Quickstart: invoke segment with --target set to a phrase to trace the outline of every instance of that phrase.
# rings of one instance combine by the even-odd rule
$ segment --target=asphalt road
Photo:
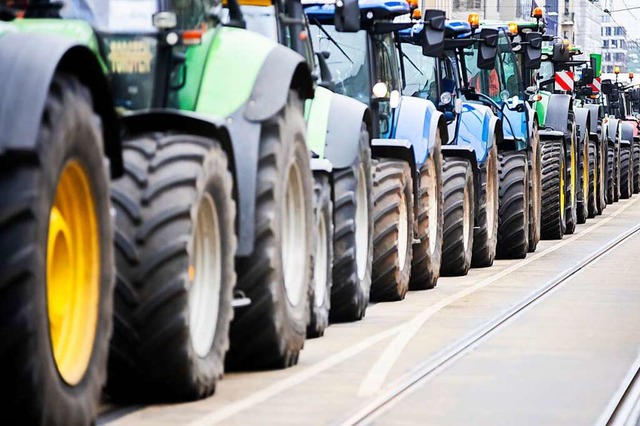
[[[466,277],[441,278],[435,290],[409,293],[405,301],[371,305],[363,322],[332,325],[323,338],[307,341],[298,366],[286,370],[227,374],[213,397],[193,403],[130,407],[106,407],[98,423],[112,425],[313,424],[351,424],[359,420],[366,424],[476,424],[499,425],[606,424],[640,360],[640,233],[629,233],[640,223],[640,196],[607,207],[603,215],[578,227],[576,233],[559,241],[542,241],[535,252],[523,260],[497,261],[492,268],[474,269]],[[464,345],[472,337],[554,282],[558,285],[472,344]],[[597,259],[589,259],[621,236],[629,237]],[[438,368],[420,380],[420,370],[436,364]],[[568,278],[564,276],[589,260],[593,261]],[[403,384],[418,381],[405,390]]]

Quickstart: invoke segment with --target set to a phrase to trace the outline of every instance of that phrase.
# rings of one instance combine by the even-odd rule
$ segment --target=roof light
[[[614,69],[614,74],[618,75],[620,72],[620,68],[619,66],[615,66]]]
[[[543,16],[543,12],[542,8],[538,7],[537,7],[533,9],[532,16],[537,19],[541,19]]]
[[[631,81],[634,77],[634,73],[633,72],[629,72],[628,75],[628,76]]]
[[[199,29],[192,30],[187,30],[182,32],[182,41],[184,45],[197,45],[201,44],[202,39],[203,31]]]
[[[513,22],[510,22],[508,25],[508,31],[513,35],[517,35],[518,33],[518,27],[517,23]]]
[[[468,22],[470,25],[472,29],[477,29],[479,26],[479,14],[477,13],[470,13],[468,16]]]
[[[412,19],[419,20],[422,18],[422,11],[421,13],[420,9],[416,8],[412,13]]]
[[[419,5],[418,2],[418,0],[407,0],[407,2],[409,5],[411,10],[417,9]]]
[[[566,47],[570,46],[571,42],[569,41],[571,40],[565,39],[563,41],[564,46]]]

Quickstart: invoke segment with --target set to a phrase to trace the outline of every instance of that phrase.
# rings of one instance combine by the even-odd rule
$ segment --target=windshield
[[[333,25],[325,25],[321,27],[312,23],[310,30],[314,50],[318,52],[328,52],[329,56],[327,62],[332,74],[335,86],[335,91],[368,104],[371,92],[371,82],[367,59],[367,32],[361,31],[354,33],[338,33]]]
[[[66,19],[80,19],[88,22],[100,30],[112,32],[156,32],[152,24],[152,15],[159,10],[158,0],[63,0],[62,17]],[[207,13],[214,6],[215,0],[173,0],[171,4],[177,18],[177,29],[192,29],[197,28],[207,20]]]
[[[437,62],[435,58],[429,57],[423,55],[421,46],[410,44],[402,44],[402,50],[405,55],[403,59],[404,63],[406,79],[406,85],[403,91],[406,95],[418,97],[432,101],[437,105],[438,92],[437,83],[437,74],[436,72]]]

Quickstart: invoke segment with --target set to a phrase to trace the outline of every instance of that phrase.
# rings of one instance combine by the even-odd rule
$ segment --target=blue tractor
[[[332,4],[316,2],[303,2],[310,26],[310,34],[315,50],[319,52],[332,76],[331,87],[337,92],[361,101],[369,106],[371,113],[372,156],[375,160],[374,183],[374,243],[371,300],[376,301],[402,299],[408,289],[423,289],[435,287],[440,273],[443,227],[442,168],[441,140],[448,140],[447,125],[443,115],[431,101],[401,95],[402,85],[397,32],[411,26],[411,23],[395,23],[394,18],[411,13],[407,2],[376,0],[360,4],[355,0],[348,0]],[[433,12],[431,21],[427,24],[429,37],[442,41],[444,30],[444,12]],[[347,283],[334,283],[334,292],[356,293],[356,289],[345,288]],[[429,45],[425,36],[424,45]]]
[[[470,66],[480,69],[491,69],[495,66],[497,31],[488,29],[474,35],[468,22],[447,20],[445,26],[445,36],[443,48],[436,57],[425,56],[418,41],[423,37],[424,25],[419,23],[401,33],[405,81],[405,94],[426,99],[436,104],[447,121],[449,140],[444,142],[441,149],[444,159],[444,225],[442,269],[442,275],[465,275],[471,266],[478,267],[491,266],[495,258],[498,239],[499,199],[498,195],[499,185],[498,147],[503,141],[502,124],[489,107],[466,99],[460,90],[466,85],[461,71]],[[473,64],[469,64],[464,55],[465,49],[478,44],[482,53]]]

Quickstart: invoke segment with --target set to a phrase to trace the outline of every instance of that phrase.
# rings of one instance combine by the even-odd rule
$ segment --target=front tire
[[[632,195],[633,191],[632,172],[631,155],[632,157],[631,146],[629,145],[621,145],[620,150],[620,199],[629,199]]]
[[[434,152],[430,155],[422,166],[419,175],[417,216],[416,221],[418,243],[413,246],[413,252],[410,290],[421,290],[434,288],[437,284],[440,273],[442,254],[443,226],[443,160],[440,146],[440,135],[438,130],[436,143]]]
[[[589,213],[589,209],[588,205],[589,197],[589,190],[591,182],[590,180],[589,159],[589,140],[587,135],[584,139],[580,144],[580,153],[578,178],[579,184],[577,187],[578,192],[576,198],[580,200],[577,203],[576,215],[577,219],[577,224],[585,224]]]
[[[106,376],[108,345],[112,329],[112,304],[114,276],[112,217],[110,213],[108,163],[103,155],[103,140],[89,90],[73,75],[58,73],[53,77],[46,100],[35,152],[3,153],[0,157],[0,254],[0,286],[2,293],[0,300],[0,390],[3,396],[2,408],[8,422],[55,425],[95,424],[102,389]]]
[[[540,140],[537,125],[534,125],[532,140],[531,145],[528,150],[529,180],[529,245],[528,252],[534,252],[541,237],[541,161],[541,155]]]
[[[443,172],[444,216],[443,247],[441,272],[442,276],[459,276],[466,275],[471,265],[474,231],[474,196],[473,173],[470,163],[466,160],[453,158],[445,160]]]
[[[528,199],[529,187],[527,157],[525,153],[517,151],[499,152],[499,166],[500,186],[497,257],[506,259],[524,258],[528,252],[529,244],[528,232],[529,228],[528,222],[529,204]]]
[[[329,323],[330,299],[332,283],[333,263],[333,205],[331,197],[331,186],[328,175],[317,172],[314,176],[314,189],[315,201],[314,205],[315,231],[314,265],[313,280],[309,290],[310,320],[307,330],[307,338],[314,338],[323,336],[325,330]]]
[[[588,177],[589,181],[588,190],[588,208],[589,218],[594,218],[598,213],[597,196],[598,198],[598,180],[599,176],[597,174],[597,150],[596,143],[592,141],[589,141],[588,148]]]
[[[562,141],[546,141],[542,147],[543,160],[542,181],[542,224],[541,235],[544,240],[554,239],[561,239],[565,231],[565,204],[567,190],[566,189],[566,174],[564,146]]]
[[[411,169],[408,162],[382,158],[378,161],[374,176],[374,228],[373,277],[371,289],[371,302],[402,300],[408,292],[411,268],[413,237],[414,233],[413,228],[413,183]]]
[[[635,194],[640,193],[640,142],[633,141],[633,148],[633,193]]]
[[[498,158],[497,145],[494,143],[488,154],[488,158],[484,165],[480,170],[481,189],[479,210],[476,216],[478,221],[474,227],[473,251],[472,260],[472,267],[488,267],[492,265],[496,255],[497,243],[499,208],[499,197]]]

